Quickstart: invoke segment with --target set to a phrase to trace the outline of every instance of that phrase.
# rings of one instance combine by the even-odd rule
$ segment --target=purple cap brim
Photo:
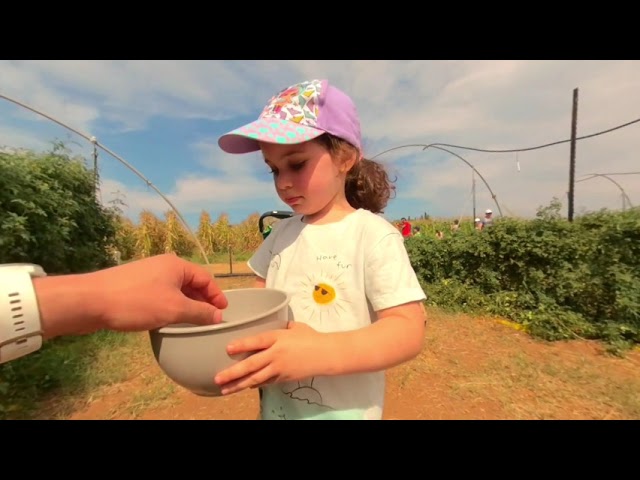
[[[278,144],[299,144],[313,139],[325,133],[324,131],[313,127],[302,125],[294,121],[275,118],[261,118],[257,120],[230,132],[220,137],[217,143],[223,151],[233,154],[239,154],[253,152],[259,150],[259,142]]]

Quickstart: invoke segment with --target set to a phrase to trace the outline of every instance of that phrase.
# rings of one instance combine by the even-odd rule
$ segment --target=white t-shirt
[[[359,209],[337,222],[323,225],[311,225],[303,223],[301,215],[278,221],[270,234],[248,263],[251,269],[259,276],[266,279],[266,287],[284,290],[293,294],[290,304],[293,321],[306,323],[316,330],[322,332],[348,331],[366,327],[376,320],[375,311],[427,298],[410,263],[401,233],[385,219],[364,209]],[[261,419],[382,419],[385,383],[384,370],[379,372],[310,378],[304,381],[269,385],[261,389]]]

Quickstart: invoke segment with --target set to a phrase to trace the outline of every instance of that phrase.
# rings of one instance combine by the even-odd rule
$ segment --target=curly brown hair
[[[368,159],[362,158],[358,163],[357,161],[347,174],[345,192],[347,200],[352,207],[365,209],[375,213],[384,213],[384,209],[395,190],[394,180],[390,180],[388,173],[382,164]],[[314,139],[329,151],[334,160],[346,162],[354,155],[359,155],[358,149],[346,141],[330,134],[324,134]]]

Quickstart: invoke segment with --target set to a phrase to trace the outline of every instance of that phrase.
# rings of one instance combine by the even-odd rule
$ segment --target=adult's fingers
[[[219,308],[205,301],[191,299],[187,297],[183,297],[183,304],[182,309],[185,315],[181,315],[180,322],[190,323],[200,325],[209,325],[219,323],[222,321],[223,313]]]
[[[182,288],[186,287],[194,291],[197,291],[201,297],[211,304],[218,308],[222,309],[228,307],[228,302],[221,289],[211,274],[204,268],[189,261],[183,260],[184,271]]]

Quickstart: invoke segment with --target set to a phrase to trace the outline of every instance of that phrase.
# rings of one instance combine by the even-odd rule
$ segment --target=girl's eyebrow
[[[305,152],[305,148],[298,146],[292,146],[283,156],[282,154],[282,159],[286,159],[289,157]],[[265,161],[270,161],[265,157],[264,157]]]
[[[282,159],[285,160],[296,155],[304,153],[304,149],[296,149],[291,151],[290,151],[284,155],[283,155]],[[272,164],[269,160],[268,158],[264,157],[264,161],[267,165],[271,165]],[[291,164],[291,161],[287,163]]]

